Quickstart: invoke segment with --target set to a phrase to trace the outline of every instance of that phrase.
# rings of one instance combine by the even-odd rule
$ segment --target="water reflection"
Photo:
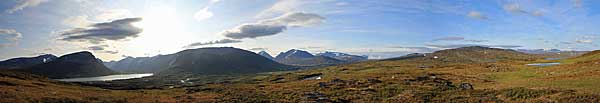
[[[77,82],[94,81],[107,81],[118,80],[127,79],[140,78],[154,75],[151,73],[147,73],[145,74],[128,74],[110,75],[106,76],[92,77],[76,78],[60,79],[55,79],[59,81],[72,82]]]
[[[558,65],[561,63],[534,63],[530,64],[527,64],[527,66],[549,66]]]

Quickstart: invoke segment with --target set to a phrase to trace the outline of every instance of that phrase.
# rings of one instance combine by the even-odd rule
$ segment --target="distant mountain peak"
[[[274,57],[273,57],[268,53],[264,51],[260,51],[258,54],[265,57],[270,59],[274,59]]]
[[[51,78],[63,78],[84,77],[102,76],[107,75],[113,74],[117,73],[109,69],[104,65],[103,65],[101,60],[97,59],[91,52],[85,51],[81,51],[83,52],[78,52],[64,55],[56,59],[49,62],[33,66],[23,70],[24,71],[47,76]]]
[[[41,55],[34,57],[24,57],[9,59],[4,61],[0,61],[0,69],[11,69],[24,68],[32,66],[49,62],[54,60],[58,58],[57,56],[50,54],[43,54],[45,55]]]
[[[65,55],[62,56],[57,59],[58,60],[66,61],[71,62],[94,62],[101,61],[95,57],[91,52],[87,51],[80,51],[82,52],[78,52]]]
[[[314,55],[306,51],[296,49],[293,49],[289,50],[285,52],[283,52],[279,54],[275,57],[275,59],[279,59],[292,58],[310,58],[314,57]]]
[[[348,53],[335,52],[325,51],[325,52],[317,54],[319,56],[324,56],[328,57],[333,58],[344,61],[351,62],[364,61],[368,59],[368,56],[364,56],[363,54],[363,56],[347,54]]]

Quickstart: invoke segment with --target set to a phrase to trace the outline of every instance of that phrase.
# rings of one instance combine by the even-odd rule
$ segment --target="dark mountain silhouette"
[[[118,61],[106,62],[104,64],[111,69],[121,72],[142,73],[155,73],[169,68],[171,64],[175,59],[176,55],[172,54],[168,54],[170,55],[159,55],[151,57],[127,57],[123,59]]]
[[[260,51],[258,54],[265,57],[269,59],[273,59],[275,58],[268,53],[264,51]]]
[[[9,59],[4,61],[0,61],[0,68],[7,69],[16,69],[25,68],[44,63],[49,62],[57,58],[57,57],[51,54],[44,54],[46,55],[42,55],[35,57],[25,57]]]
[[[252,52],[236,48],[228,47],[209,47],[211,48],[206,48],[190,49],[175,53],[175,57],[174,61],[170,64],[169,69],[159,72],[160,75],[169,74],[191,73],[196,74],[238,74],[253,73],[266,72],[286,70],[291,67],[286,65],[281,64],[257,54]]]
[[[323,56],[317,56],[313,55],[306,51],[294,49],[291,49],[291,50],[284,52],[281,53],[275,57],[276,61],[284,64],[302,66],[314,66],[329,65],[333,65],[337,64],[346,63],[345,61],[339,60],[331,57]]]
[[[86,77],[102,76],[107,75],[115,74],[117,73],[109,69],[103,65],[101,60],[97,59],[92,53],[85,51],[79,52],[65,55],[58,58],[49,62],[37,65],[21,70],[22,71],[30,72],[35,74],[47,76],[50,78],[57,79],[65,78]]]
[[[317,56],[324,56],[333,58],[344,61],[349,62],[356,62],[368,60],[368,56],[362,56],[354,55],[338,52],[329,52],[328,51],[321,53],[317,54]]]

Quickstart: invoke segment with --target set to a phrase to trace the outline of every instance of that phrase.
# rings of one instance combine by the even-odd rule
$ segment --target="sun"
[[[131,24],[144,30],[140,33],[138,37],[132,40],[128,48],[132,49],[135,51],[139,52],[138,54],[152,55],[168,53],[179,50],[187,43],[187,40],[191,38],[189,34],[184,30],[183,23],[178,19],[177,14],[177,10],[173,6],[167,5],[156,5],[145,8],[143,13],[141,16],[143,20],[140,22]]]

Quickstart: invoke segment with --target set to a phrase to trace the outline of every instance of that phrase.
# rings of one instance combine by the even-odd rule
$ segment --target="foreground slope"
[[[181,102],[190,98],[175,98],[177,97],[181,97],[185,94],[181,89],[165,90],[144,90],[130,91],[108,90],[95,87],[83,86],[72,83],[68,83],[51,80],[45,77],[25,72],[4,70],[0,70],[0,102],[5,103],[36,103],[40,102],[47,103],[125,103],[129,102],[131,103],[154,102]],[[196,99],[192,98],[188,101],[205,102],[215,102],[204,99]],[[211,97],[215,95],[207,94],[203,97]]]
[[[103,76],[107,75],[116,74],[116,73],[103,65],[102,62],[89,52],[85,51],[83,52],[79,52],[65,55],[58,58],[52,61],[45,63],[33,66],[22,70],[23,71],[30,72],[36,74],[47,76],[47,77],[56,79],[65,78],[86,77]]]

